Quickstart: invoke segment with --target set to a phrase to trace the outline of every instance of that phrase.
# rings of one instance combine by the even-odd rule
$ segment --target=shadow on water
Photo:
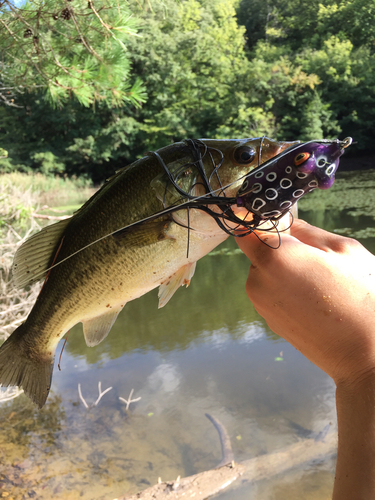
[[[0,406],[0,493],[13,499],[109,500],[126,493],[133,493],[163,479],[174,479],[215,467],[221,460],[220,444],[215,429],[203,415],[208,412],[220,419],[228,431],[237,461],[278,450],[294,442],[306,432],[322,430],[328,422],[335,423],[334,385],[330,379],[288,344],[272,333],[247,298],[244,287],[249,264],[232,239],[198,263],[196,273],[189,288],[179,290],[165,308],[157,310],[157,291],[152,292],[126,305],[107,338],[96,348],[86,348],[80,324],[71,330],[61,364],[62,371],[55,370],[51,396],[40,413],[24,395]],[[375,171],[342,173],[332,189],[326,192],[316,191],[302,200],[300,215],[311,223],[347,235],[360,235],[362,243],[374,252],[374,223]],[[223,493],[219,498],[226,499],[330,499],[335,462],[328,460],[295,470],[271,481],[263,481],[232,493]],[[98,381],[103,390],[112,387],[95,406],[86,408],[78,394],[78,383],[89,407],[98,399]],[[135,398],[142,397],[127,409],[121,398],[128,399],[133,388]]]

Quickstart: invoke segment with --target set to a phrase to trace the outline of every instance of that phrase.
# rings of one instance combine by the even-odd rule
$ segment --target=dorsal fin
[[[12,269],[14,282],[17,287],[21,288],[45,278],[48,266],[52,259],[52,254],[60,241],[71,218],[69,218],[46,227],[39,232],[29,238],[17,251],[14,258]]]
[[[124,306],[124,304],[117,307],[114,307],[103,314],[87,320],[82,321],[83,325],[83,330],[85,339],[87,346],[92,347],[98,345],[108,334],[111,328],[116,320],[119,313]]]

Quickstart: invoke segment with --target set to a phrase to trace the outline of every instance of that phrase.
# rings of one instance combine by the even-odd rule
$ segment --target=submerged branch
[[[244,484],[270,478],[274,476],[315,460],[324,460],[336,454],[337,448],[337,433],[331,429],[322,441],[319,437],[300,440],[293,444],[286,447],[279,451],[246,460],[240,463],[232,463],[218,468],[206,471],[174,481],[161,481],[149,488],[134,495],[119,497],[115,500],[171,500],[183,498],[194,498],[194,500],[205,500],[231,485],[233,490],[239,488]],[[241,481],[235,481],[241,477]]]

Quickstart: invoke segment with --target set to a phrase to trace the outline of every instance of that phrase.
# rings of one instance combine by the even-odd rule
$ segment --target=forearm
[[[329,233],[297,220],[291,228],[291,235],[281,236],[281,247],[277,250],[271,250],[279,243],[272,234],[267,235],[267,246],[262,243],[261,237],[249,236],[238,239],[238,244],[252,263],[246,285],[247,292],[257,311],[264,317],[271,329],[295,346],[305,356],[331,376],[337,387],[336,397],[339,434],[338,456],[333,500],[364,500],[375,499],[375,333],[374,329],[375,305],[375,257],[356,241]]]
[[[350,386],[344,382],[337,385],[336,397],[339,438],[336,473],[334,487],[333,500],[368,500],[375,497],[375,375],[363,382]]]

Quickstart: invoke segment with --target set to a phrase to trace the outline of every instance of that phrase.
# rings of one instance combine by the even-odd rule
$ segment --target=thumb
[[[250,261],[254,264],[261,259],[267,258],[279,245],[279,235],[274,233],[266,232],[268,233],[256,232],[252,233],[242,237],[236,237],[236,241],[239,247],[243,253],[247,256]]]

